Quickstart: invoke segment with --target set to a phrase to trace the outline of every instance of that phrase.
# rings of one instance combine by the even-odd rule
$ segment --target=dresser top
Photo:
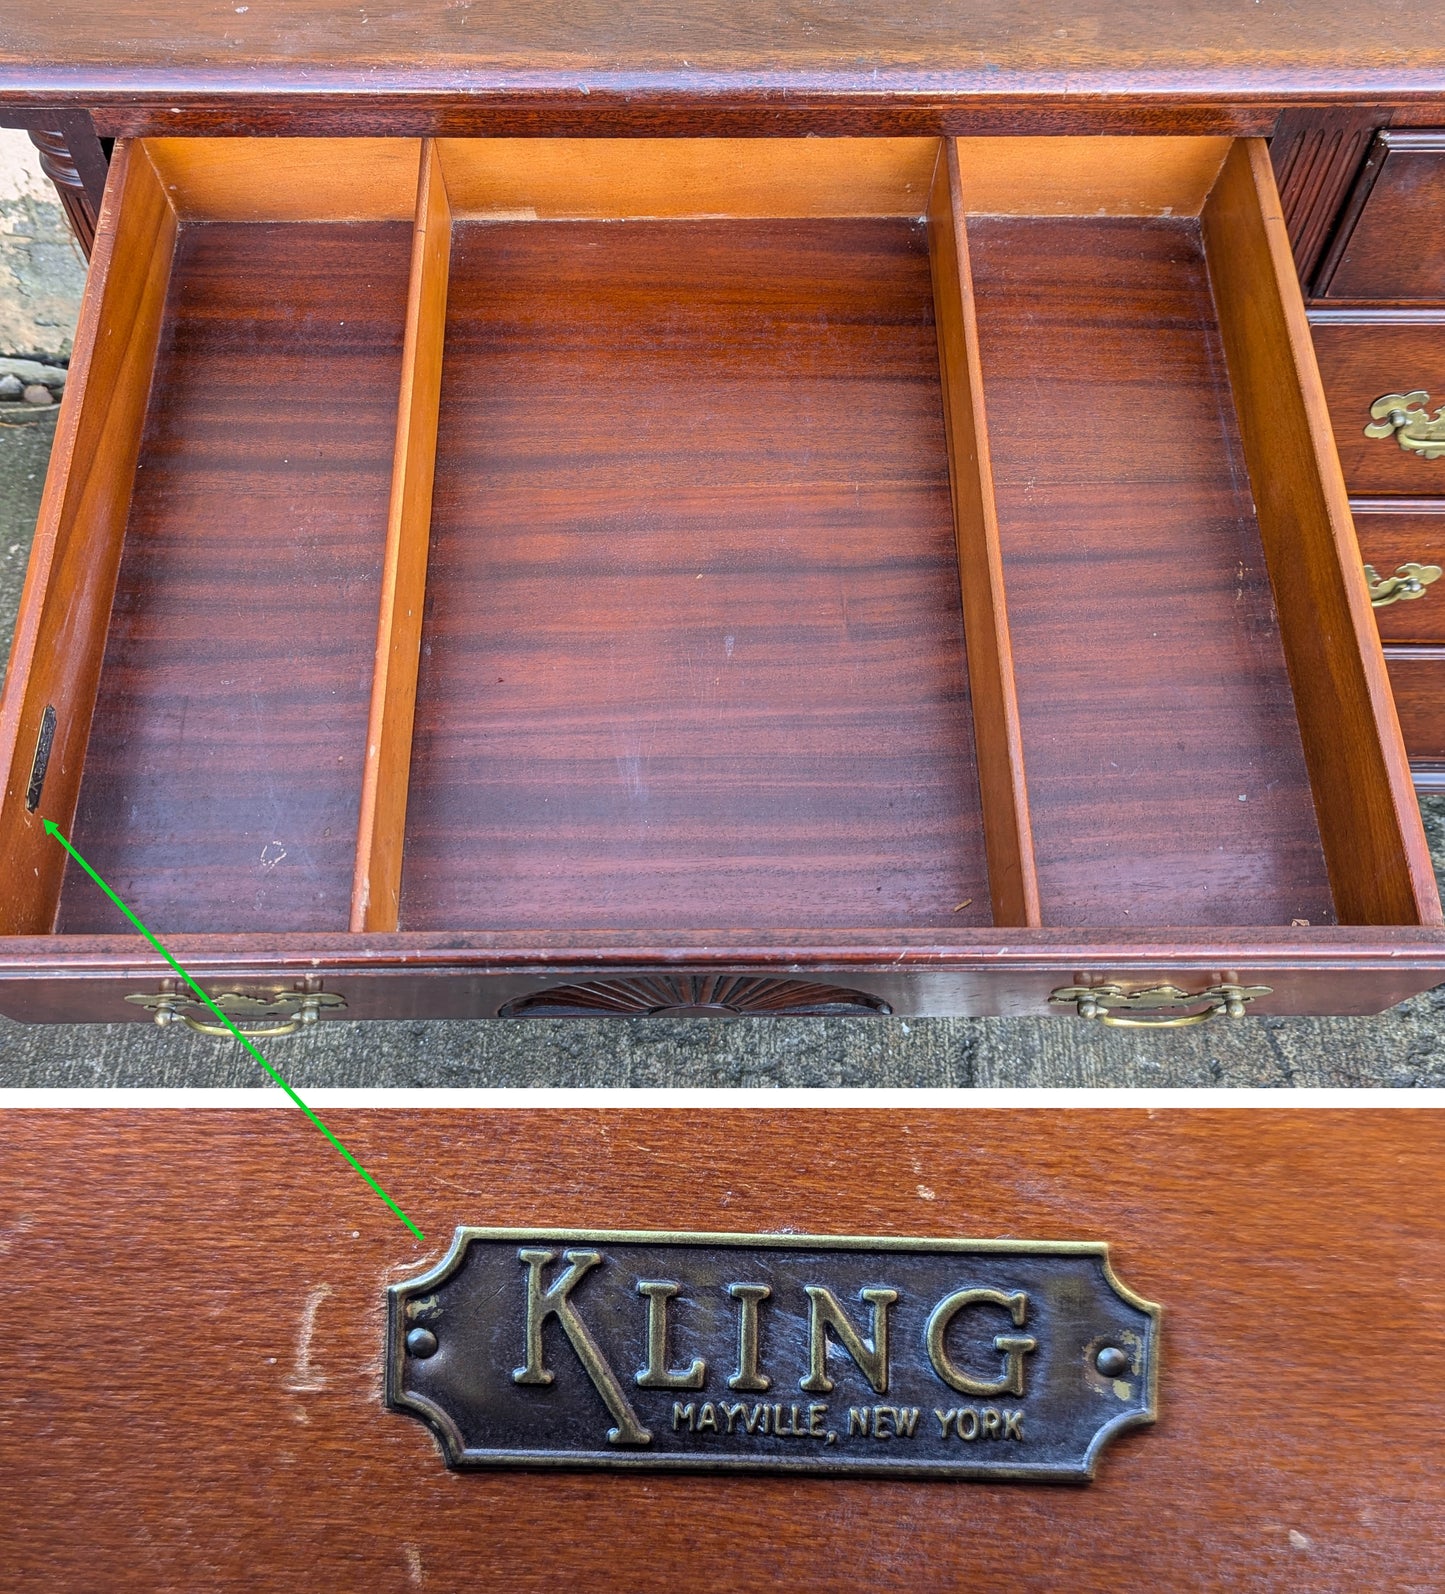
[[[631,107],[728,106],[754,116],[760,133],[768,116],[847,112],[854,121],[818,131],[883,131],[871,118],[883,106],[914,109],[919,132],[942,130],[927,119],[952,106],[1111,103],[1236,107],[1356,100],[1399,103],[1445,95],[1445,32],[1431,6],[1414,0],[1375,0],[1350,6],[1318,0],[1055,0],[1033,7],[1010,0],[596,0],[109,0],[7,0],[0,12],[0,103],[116,108],[115,130],[133,131],[126,114],[192,115],[199,107],[359,113],[379,107],[475,111],[482,100]]]

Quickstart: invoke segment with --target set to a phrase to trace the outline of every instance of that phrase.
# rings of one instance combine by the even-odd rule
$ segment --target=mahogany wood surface
[[[1445,497],[1437,500],[1358,500],[1352,505],[1361,554],[1382,578],[1392,575],[1399,566],[1409,562],[1445,566]],[[1419,598],[1396,602],[1373,611],[1380,635],[1385,643],[1445,643],[1445,595],[1436,583]]]
[[[1358,1588],[1428,1591],[1438,1584],[1445,1435],[1445,1312],[1438,1287],[1442,1115],[1413,1111],[519,1112],[328,1112],[329,1124],[427,1234],[420,1246],[295,1111],[240,1112],[19,1112],[0,1120],[0,1217],[9,1375],[0,1388],[0,1476],[13,1508],[0,1525],[0,1554],[16,1585],[156,1591],[502,1586],[510,1590],[819,1589],[1230,1590],[1232,1594],[1342,1594]],[[421,1423],[381,1407],[383,1288],[441,1254],[457,1224],[558,1226],[1107,1240],[1121,1281],[1164,1306],[1158,1424],[1118,1438],[1089,1486],[522,1472],[449,1474]]]
[[[390,504],[360,810],[350,926],[355,931],[397,929],[417,675],[424,606],[445,327],[452,220],[444,178],[434,144],[426,142],[421,157]]]
[[[173,252],[177,227],[154,171],[141,152],[121,152],[111,173],[77,331],[66,400],[61,410],[0,705],[0,881],[0,933],[35,933],[53,928],[66,856],[42,828],[47,818],[69,830],[77,801]],[[56,710],[54,739],[38,807],[30,812],[26,801],[46,706]]]
[[[1386,394],[1425,390],[1431,394],[1430,413],[1445,404],[1445,312],[1401,310],[1396,313],[1318,309],[1310,313],[1314,345],[1326,391],[1335,442],[1349,491],[1360,496],[1445,497],[1445,459],[1427,460],[1398,446],[1396,440],[1365,437],[1372,403]]]
[[[1049,1005],[1050,992],[1086,980],[1146,987],[1168,982],[1196,991],[1222,980],[1272,988],[1250,1008],[1255,1014],[1375,1013],[1445,980],[1445,934],[1436,928],[1325,928],[1111,931],[1086,936],[1076,929],[953,931],[946,940],[904,931],[846,933],[767,932],[712,932],[706,944],[659,944],[656,935],[445,932],[374,935],[175,935],[165,941],[176,957],[210,993],[274,994],[317,981],[348,1004],[339,1019],[494,1017],[505,1003],[547,988],[595,980],[668,978],[680,971],[740,978],[797,978],[858,989],[886,1000],[896,1016],[1050,1016],[1078,1024],[1072,1009]],[[155,995],[174,973],[137,935],[0,939],[0,1013],[25,1022],[150,1022],[148,1012],[124,1001],[130,994]]]
[[[748,152],[616,145],[577,155],[530,145],[436,154],[468,213],[452,263],[431,589],[407,835],[422,892],[402,934],[347,933],[390,486],[405,512],[413,458],[388,482],[400,392],[434,312],[404,359],[410,222],[378,222],[416,180],[420,144],[327,165],[317,144],[276,152],[287,178],[267,192],[253,144],[146,146],[182,218],[181,242],[77,843],[219,992],[322,979],[355,1016],[477,1014],[555,984],[692,969],[770,978],[803,972],[877,995],[897,1012],[1045,1013],[1050,990],[1085,978],[1272,985],[1265,1011],[1372,1011],[1431,983],[1445,963],[1432,897],[1419,885],[1385,937],[1328,928],[1332,915],[1198,225],[1191,219],[1226,153],[1219,141],[1067,140],[1051,164],[1027,140],[971,140],[957,149],[952,264],[929,259],[922,172],[937,143],[894,144],[850,174],[848,141],[757,142]],[[1034,564],[1030,645],[1054,647],[1058,673],[1036,672],[1043,773],[1060,795],[1051,859],[1077,891],[1025,939],[995,928],[973,751],[938,332],[952,415],[968,351],[968,230],[1006,240],[975,290],[983,379],[966,382],[978,455],[1011,450],[1007,482]],[[91,884],[67,887],[60,930],[0,946],[5,1011],[28,1017],[144,1017],[119,998],[156,987],[156,957],[124,934]],[[1344,918],[1369,918],[1423,854],[1398,807],[1356,853],[1346,824]],[[738,203],[747,219],[547,222],[494,219],[568,201],[563,180],[580,172],[582,205],[625,216],[648,205]],[[1322,763],[1337,789],[1376,813],[1394,719],[1382,687],[1364,756]],[[1005,724],[999,595],[986,527],[964,543],[963,600],[985,602]],[[1299,339],[1277,322],[1244,327],[1244,371],[1300,386]],[[1080,512],[1079,577],[1059,584],[1061,504]],[[414,283],[441,289],[440,226],[422,231]],[[1281,302],[1288,260],[1278,218],[1263,258]],[[1360,556],[1350,537],[1320,567],[1346,590]],[[1031,380],[993,390],[987,337]],[[1345,628],[1367,677],[1375,638],[1351,608]],[[30,604],[72,612],[40,574]],[[956,223],[973,202],[1024,213]],[[1245,208],[1261,224],[1258,149]],[[297,219],[308,183],[323,223]],[[329,567],[294,532],[319,529]],[[283,799],[291,836],[266,823]]]
[[[1445,131],[1385,131],[1379,133],[1331,252],[1322,269],[1321,295],[1330,299],[1445,302],[1445,232],[1440,222],[1445,209]]]
[[[1390,681],[1405,743],[1412,758],[1424,761],[1445,760],[1445,650],[1438,647],[1393,645],[1385,652]]]
[[[1041,918],[1001,556],[958,150],[954,141],[945,141],[933,182],[928,223],[958,561],[993,919],[996,925],[1038,926]]]
[[[203,223],[181,229],[74,834],[75,845],[153,931],[343,928],[348,917],[402,350],[410,227],[393,223],[293,225]],[[61,903],[59,929],[68,933],[118,929],[121,916],[73,866]]]
[[[1388,112],[1371,106],[1337,106],[1288,109],[1279,117],[1270,140],[1270,154],[1281,198],[1282,210],[1301,283],[1309,288],[1336,226],[1341,211],[1369,149],[1375,130]]]
[[[1234,146],[1202,216],[1204,239],[1253,492],[1335,906],[1346,923],[1441,922],[1440,901],[1377,641],[1359,551],[1272,171],[1262,141],[1241,141]]]
[[[986,924],[990,897],[978,806],[926,237],[921,224],[889,219],[457,224],[454,234],[428,600],[416,716],[401,921],[409,929],[925,925]]]
[[[1330,923],[1334,916],[1259,533],[1256,527],[1197,223],[1179,220],[970,218],[968,224],[1036,857],[1045,924],[1167,925]]]
[[[444,118],[469,116],[475,132],[501,112],[524,108],[538,121],[566,116],[570,127],[621,112],[637,124],[678,116],[745,111],[751,132],[779,132],[781,122],[851,115],[876,133],[911,118],[933,133],[966,131],[938,123],[951,112],[1077,105],[1080,118],[1126,107],[1171,112],[1375,98],[1404,103],[1445,93],[1445,44],[1412,7],[1322,8],[1313,0],[1281,0],[1264,7],[1233,0],[1092,0],[1042,12],[974,0],[903,7],[877,0],[809,12],[779,0],[697,0],[643,11],[587,0],[560,9],[530,0],[500,0],[483,10],[448,0],[403,0],[374,11],[340,0],[293,0],[283,9],[213,5],[206,0],[116,0],[99,11],[89,0],[11,0],[0,36],[0,96],[14,103],[109,105],[162,118],[175,111],[247,118],[263,114],[327,117],[336,129],[445,132]],[[402,127],[400,118],[420,112],[433,124]]]

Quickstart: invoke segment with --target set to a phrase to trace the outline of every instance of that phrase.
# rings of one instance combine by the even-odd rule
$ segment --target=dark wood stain
[[[327,1120],[428,1235],[422,1248],[294,1110],[263,1112],[8,1112],[0,1122],[0,1236],[5,1241],[7,1376],[0,1388],[0,1483],[15,1508],[0,1523],[0,1550],[11,1586],[125,1590],[453,1589],[806,1590],[1227,1590],[1239,1594],[1437,1587],[1445,1383],[1445,1302],[1438,1287],[1441,1114],[1397,1111],[529,1112],[334,1111]],[[422,1425],[381,1407],[384,1285],[442,1253],[456,1224],[1106,1239],[1122,1282],[1164,1306],[1159,1424],[1120,1437],[1088,1487],[527,1472],[448,1474]]]
[[[1445,133],[1403,135],[1415,148],[1389,148],[1391,134],[1385,133],[1372,159],[1379,167],[1362,202],[1357,219],[1347,217],[1335,264],[1324,291],[1330,299],[1347,299],[1445,303],[1445,156]]]
[[[1287,674],[1196,223],[1125,220],[971,220],[970,228],[998,506],[1044,922],[1062,925],[1236,925],[1334,922],[1332,906]]]
[[[918,224],[891,221],[460,224],[456,230],[402,904],[403,928],[958,925],[986,922],[988,895],[973,757],[926,238]]]
[[[1445,565],[1445,499],[1437,503],[1408,505],[1399,513],[1362,513],[1357,509],[1355,518],[1362,559],[1373,565],[1379,577],[1389,577],[1404,563]],[[1427,587],[1424,595],[1374,610],[1380,636],[1385,643],[1445,644],[1445,580]]]
[[[1346,322],[1315,320],[1312,333],[1346,483],[1351,493],[1424,497],[1445,495],[1445,459],[1426,460],[1401,448],[1393,438],[1366,438],[1372,403],[1386,394],[1425,390],[1432,396],[1427,408],[1432,414],[1445,403],[1445,313],[1411,323],[1372,320],[1363,312]]]
[[[403,0],[365,12],[349,0],[291,0],[285,8],[217,6],[204,0],[114,0],[101,11],[86,0],[12,6],[0,55],[0,91],[50,104],[189,107],[202,111],[296,110],[332,115],[333,125],[433,108],[455,115],[517,98],[576,125],[603,97],[643,118],[661,102],[697,115],[744,102],[756,133],[799,104],[908,115],[915,104],[990,108],[1001,98],[1110,109],[1136,101],[1176,119],[1198,105],[1274,111],[1284,102],[1373,96],[1407,101],[1440,93],[1445,80],[1445,47],[1412,7],[1320,8],[1316,0],[1287,0],[1242,10],[1235,0],[1081,0],[1056,16],[981,0],[927,0],[908,6],[873,0],[810,9],[781,0],[690,0],[632,8],[585,0],[560,8],[543,0],[497,0],[483,12],[445,0]]]
[[[343,929],[347,923],[397,399],[410,239],[407,224],[206,224],[181,229],[74,834],[75,845],[154,931]],[[58,928],[66,933],[114,930],[125,921],[72,865],[62,895]]]
[[[1396,707],[1407,751],[1413,760],[1430,761],[1445,760],[1445,647],[1392,647],[1386,649],[1386,660]]]

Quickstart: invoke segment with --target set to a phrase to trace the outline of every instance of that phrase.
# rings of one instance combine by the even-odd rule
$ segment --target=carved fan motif
[[[724,1016],[759,1013],[796,1016],[879,1016],[892,1012],[884,1000],[856,990],[797,981],[726,975],[661,975],[555,987],[520,997],[502,1007],[499,1016]]]

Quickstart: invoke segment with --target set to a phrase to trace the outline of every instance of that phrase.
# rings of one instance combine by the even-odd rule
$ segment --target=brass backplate
[[[391,1408],[416,1414],[433,1429],[449,1466],[726,1470],[971,1479],[1088,1480],[1108,1440],[1127,1428],[1155,1421],[1160,1309],[1119,1284],[1104,1243],[461,1228],[438,1266],[389,1290],[386,1396]]]

